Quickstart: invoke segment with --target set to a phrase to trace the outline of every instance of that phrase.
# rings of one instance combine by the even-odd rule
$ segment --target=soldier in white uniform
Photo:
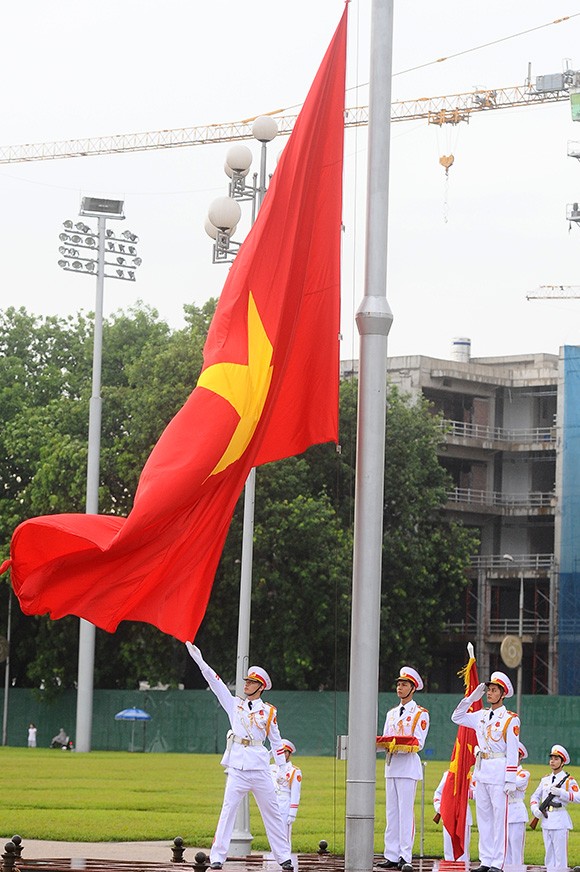
[[[413,668],[404,665],[396,682],[396,692],[399,699],[399,704],[387,712],[382,736],[377,738],[377,744],[386,751],[385,779],[386,791],[386,825],[384,841],[384,860],[376,865],[382,868],[401,868],[404,864],[412,862],[412,851],[415,832],[414,803],[417,785],[422,779],[422,767],[418,752],[423,749],[429,726],[429,712],[414,702],[414,692],[422,690],[423,682],[418,672]]]
[[[471,807],[467,802],[464,843],[465,849],[464,854],[459,858],[458,862],[470,863],[469,850],[471,837],[472,819]],[[448,861],[455,861],[454,852],[451,836],[448,830],[443,825],[443,835],[444,859]],[[437,814],[440,815],[440,808],[443,789],[450,770],[446,770],[443,774],[442,778],[433,795],[433,805]],[[469,795],[468,799],[471,799],[472,790],[470,785]]]
[[[271,689],[271,681],[266,671],[259,666],[250,667],[244,686],[245,699],[232,695],[220,678],[204,660],[198,647],[187,641],[186,645],[190,655],[199,667],[209,686],[228,715],[231,727],[227,737],[227,747],[220,763],[226,768],[227,778],[222,809],[210,853],[210,869],[221,869],[227,857],[237,810],[242,799],[251,792],[254,796],[262,817],[272,852],[276,860],[286,872],[294,872],[286,827],[282,819],[269,767],[270,752],[263,744],[268,739],[272,753],[280,771],[280,778],[285,777],[285,763],[284,749],[277,722],[275,708],[261,699],[262,691]]]
[[[520,763],[517,768],[515,793],[508,797],[508,828],[507,847],[505,859],[505,865],[522,867],[524,863],[524,854],[526,825],[528,821],[527,809],[525,803],[525,795],[530,779],[530,772],[522,767],[521,762],[529,756],[525,747],[520,741],[518,751]]]
[[[551,773],[542,778],[530,801],[532,814],[540,820],[545,848],[545,865],[547,869],[568,869],[568,833],[573,827],[571,818],[567,808],[569,802],[580,802],[580,792],[578,784],[563,768],[570,763],[570,757],[566,749],[561,745],[555,744],[550,751],[549,762]],[[554,794],[554,800],[544,813],[539,810],[539,806],[549,794]]]
[[[290,740],[282,739],[285,758],[284,775],[282,776],[281,769],[275,764],[271,767],[278,801],[283,820],[287,828],[288,839],[291,846],[291,838],[292,826],[296,819],[300,801],[302,774],[301,770],[292,763],[291,755],[296,752],[296,747]]]
[[[476,731],[478,749],[474,774],[476,811],[479,836],[479,855],[480,865],[475,872],[499,872],[504,866],[507,840],[506,827],[508,799],[516,791],[520,722],[517,714],[507,710],[503,700],[513,696],[513,687],[507,675],[502,672],[493,672],[489,682],[480,683],[470,695],[462,698],[451,717],[455,724],[470,727]],[[484,692],[492,709],[469,712],[471,705],[483,697]]]

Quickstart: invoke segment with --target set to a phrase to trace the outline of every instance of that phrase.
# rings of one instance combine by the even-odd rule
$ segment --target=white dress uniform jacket
[[[400,704],[388,711],[383,730],[383,736],[395,737],[400,736],[414,736],[418,741],[418,751],[423,749],[429,728],[429,712],[417,704],[413,699],[403,707],[404,711],[400,713],[401,706]],[[385,768],[385,777],[410,778],[417,781],[422,780],[422,767],[418,752],[394,751],[391,755],[387,750]]]
[[[532,812],[536,817],[539,806],[552,790],[554,786],[559,784],[566,775],[567,777],[561,788],[568,793],[567,798],[560,796],[555,797],[554,804],[547,809],[548,815],[546,819],[542,813],[539,818],[542,829],[550,830],[561,829],[572,830],[573,826],[570,815],[566,809],[569,802],[580,802],[580,792],[578,784],[574,778],[562,771],[553,778],[552,773],[543,777],[530,799],[530,807]]]
[[[568,833],[573,827],[571,818],[567,810],[568,802],[580,802],[580,791],[576,780],[563,771],[554,776],[552,772],[541,779],[540,783],[532,795],[530,802],[531,812],[540,819],[545,850],[545,867],[552,869],[568,869]],[[539,810],[539,805],[555,788],[558,792],[553,803],[547,810],[547,819]],[[561,788],[557,787],[565,776],[567,776]]]
[[[499,784],[499,785],[512,784],[515,791],[517,770],[519,763],[519,744],[520,722],[519,717],[502,706],[494,710],[482,709],[476,712],[467,711],[473,702],[480,698],[477,687],[474,692],[460,701],[451,717],[453,723],[473,728],[477,736],[478,753],[476,763],[475,777],[478,783]]]
[[[508,824],[515,823],[528,823],[528,814],[525,802],[525,795],[530,779],[530,772],[519,766],[516,775],[516,792],[508,797]]]
[[[525,794],[530,778],[530,772],[519,766],[516,775],[516,791],[508,796],[508,809],[507,846],[505,860],[505,866],[523,866],[526,830],[526,825],[528,821],[528,814],[525,802]]]
[[[232,695],[219,676],[201,658],[196,661],[205,679],[227,714],[231,725],[231,734],[228,734],[226,749],[220,763],[225,767],[239,770],[256,769],[269,770],[270,760],[270,753],[263,743],[268,738],[276,764],[281,768],[281,775],[286,764],[282,741],[277,722],[275,707],[260,698],[251,702]]]
[[[297,814],[300,799],[302,775],[301,770],[288,761],[280,772],[280,777],[284,773],[284,777],[277,778],[277,792],[280,809],[284,820],[291,824],[295,821]]]

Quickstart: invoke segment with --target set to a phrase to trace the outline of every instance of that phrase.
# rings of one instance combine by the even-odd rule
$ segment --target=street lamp
[[[75,223],[69,219],[64,222],[64,231],[59,234],[59,265],[63,270],[96,277],[96,292],[92,371],[92,390],[89,409],[88,454],[86,484],[86,514],[98,514],[98,500],[102,401],[101,392],[103,307],[104,278],[110,278],[127,281],[135,281],[135,271],[142,263],[136,252],[137,237],[128,230],[116,236],[112,230],[106,228],[106,220],[124,220],[123,201],[83,196],[79,216],[97,218],[97,230],[82,222]],[[81,617],[79,631],[79,649],[77,691],[76,751],[87,752],[91,750],[95,637],[95,626]]]
[[[274,139],[278,132],[277,122],[269,116],[259,116],[253,123],[252,130],[254,137],[261,143],[260,174],[254,174],[250,186],[245,182],[252,162],[252,153],[248,147],[240,144],[232,146],[226,154],[225,171],[230,179],[228,196],[213,201],[209,208],[206,223],[206,231],[214,241],[212,263],[232,263],[241,244],[232,240],[241,216],[240,202],[249,201],[252,207],[251,220],[253,224],[266,192],[267,143]],[[249,650],[255,495],[256,469],[252,468],[246,480],[244,498],[237,653],[236,672],[236,693],[243,697],[243,679],[249,666]],[[229,852],[234,856],[245,856],[250,853],[252,838],[249,828],[249,800],[246,795],[238,810]]]
[[[518,635],[519,645],[517,651],[513,651],[514,665],[517,665],[516,709],[517,713],[521,716],[522,678],[523,642],[523,623],[524,601],[524,575],[523,568],[519,569],[519,596],[518,619]],[[504,554],[503,559],[514,564],[514,557],[510,554]]]

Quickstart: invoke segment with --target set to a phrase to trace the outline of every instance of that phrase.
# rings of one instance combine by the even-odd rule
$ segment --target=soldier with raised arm
[[[244,698],[234,696],[215,672],[204,660],[198,647],[187,641],[189,654],[199,667],[209,686],[228,715],[231,727],[227,735],[227,744],[221,763],[225,768],[227,777],[222,808],[210,853],[210,869],[220,870],[226,860],[235,822],[237,810],[242,799],[251,792],[254,796],[262,817],[272,852],[276,860],[285,872],[294,872],[286,827],[283,821],[269,767],[270,752],[264,745],[265,739],[269,741],[271,752],[280,770],[280,779],[285,779],[286,765],[283,742],[278,727],[275,707],[261,699],[263,691],[271,689],[272,685],[268,673],[260,666],[251,666],[244,680]]]
[[[504,868],[507,838],[506,827],[509,797],[515,796],[519,753],[520,721],[518,715],[508,710],[504,704],[504,700],[513,696],[513,685],[505,673],[497,671],[492,673],[489,681],[480,683],[470,695],[462,698],[451,716],[453,723],[475,729],[478,747],[474,775],[476,812],[479,835],[479,856],[480,866],[473,872],[499,872]],[[469,713],[470,706],[483,697],[486,692],[489,708]]]

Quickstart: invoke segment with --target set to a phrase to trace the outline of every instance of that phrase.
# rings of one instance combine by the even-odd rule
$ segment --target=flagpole
[[[386,390],[387,339],[393,316],[386,298],[392,51],[393,0],[373,0],[371,22],[371,59],[369,105],[366,230],[364,297],[356,316],[360,340],[352,601],[352,623],[349,698],[348,752],[346,796],[345,872],[369,872],[373,867],[376,764],[377,700],[380,626],[382,540]]]
[[[250,642],[254,523],[255,515],[256,468],[251,468],[245,484],[241,559],[238,634],[236,670],[236,694],[244,698],[244,681],[249,665],[249,648]],[[230,847],[230,856],[247,856],[251,851],[253,836],[250,830],[250,817],[249,796],[244,796],[238,807]],[[267,141],[261,140],[259,184],[256,197],[253,202],[252,224],[265,196],[266,186]]]

